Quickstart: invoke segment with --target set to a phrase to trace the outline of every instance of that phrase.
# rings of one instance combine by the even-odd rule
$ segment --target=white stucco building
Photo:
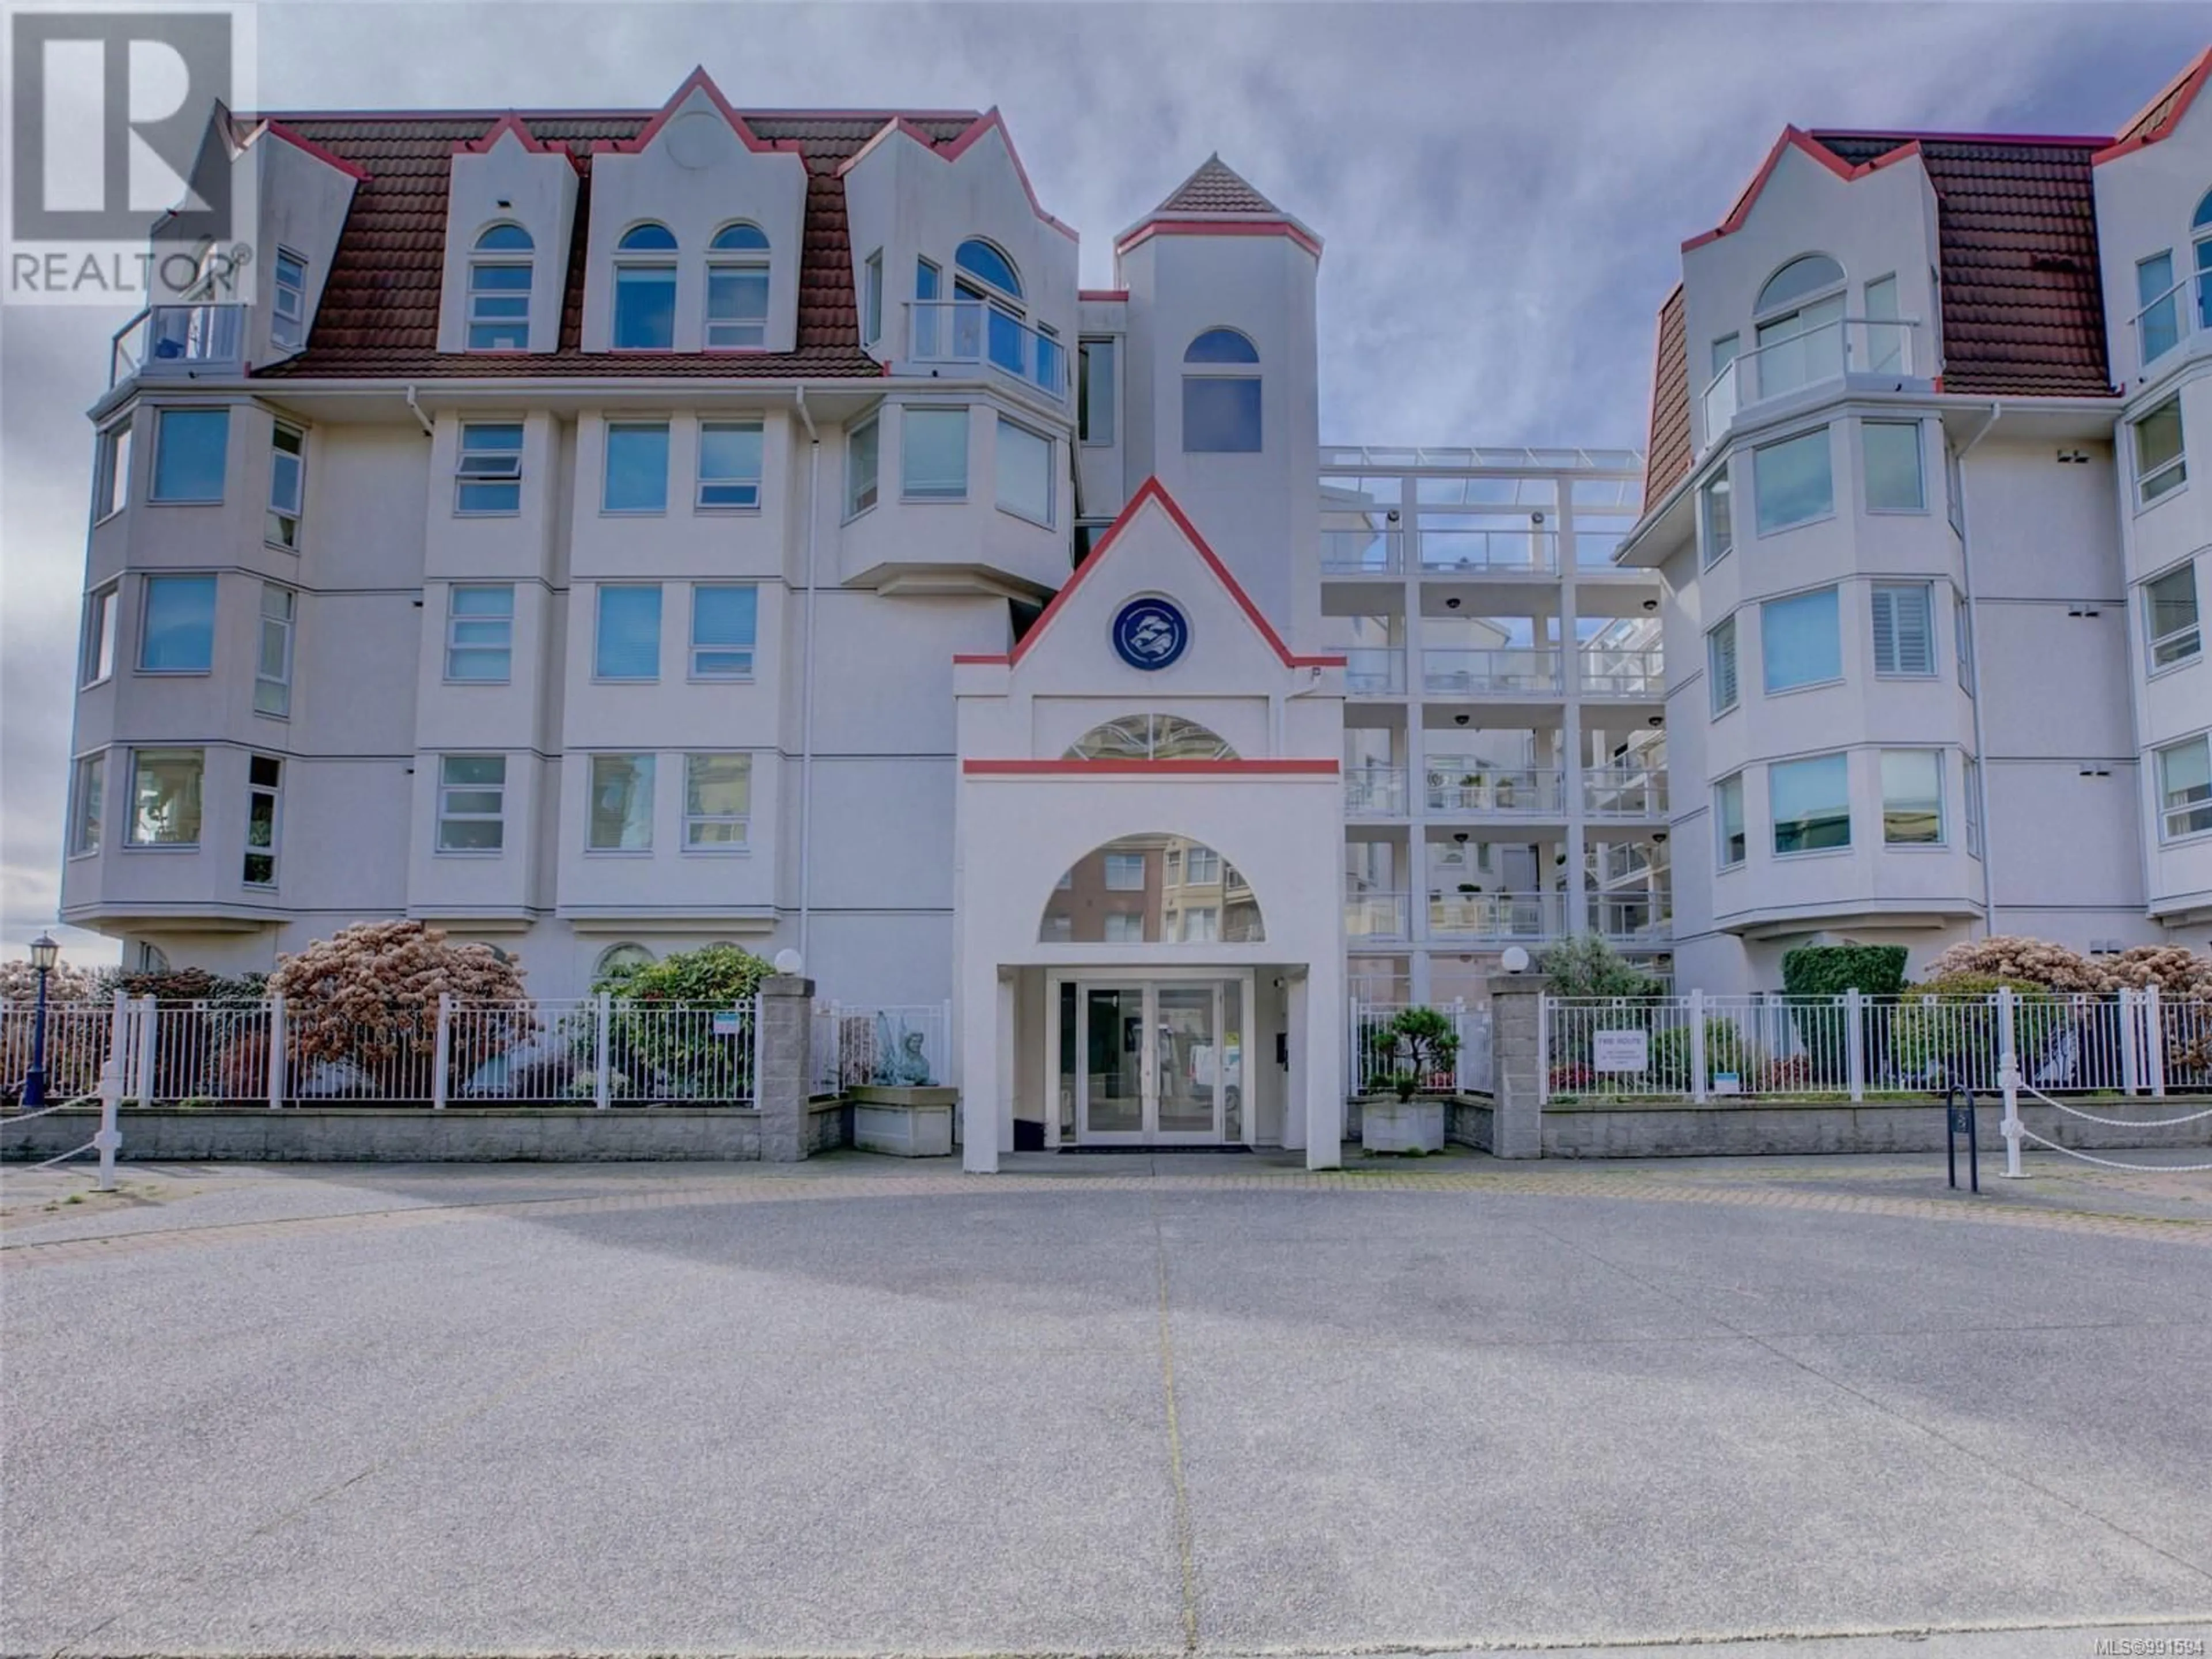
[[[2201,97],[2209,52],[2114,138],[1786,131],[1718,227],[1684,244],[1681,283],[1660,312],[1644,514],[1618,556],[1664,580],[1676,969],[1684,982],[1724,993],[1776,986],[1781,952],[1814,938],[1903,943],[1917,966],[1948,943],[1986,931],[2034,934],[2092,952],[2212,939],[2212,684],[2199,617],[2212,563],[2212,512],[2201,485],[2212,433],[2212,100]]]

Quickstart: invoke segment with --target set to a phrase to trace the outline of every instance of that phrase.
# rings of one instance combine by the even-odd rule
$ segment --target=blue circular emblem
[[[1188,645],[1188,623],[1177,605],[1159,597],[1141,597],[1125,605],[1115,617],[1111,635],[1117,653],[1132,667],[1145,671],[1162,670],[1177,661]]]

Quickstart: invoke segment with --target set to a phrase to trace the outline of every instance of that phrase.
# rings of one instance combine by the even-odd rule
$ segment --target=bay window
[[[1883,750],[1880,757],[1883,806],[1883,841],[1886,845],[1941,845],[1945,839],[1942,803],[1942,751],[1936,750]]]
[[[1770,800],[1773,851],[1777,856],[1849,848],[1850,842],[1848,756],[1840,753],[1771,764],[1769,768]]]
[[[969,413],[966,408],[906,408],[901,411],[902,491],[905,499],[930,501],[963,500],[967,495]]]
[[[2185,561],[2180,566],[2144,584],[2145,623],[2152,672],[2199,657],[2202,648],[2200,614],[2194,578],[2194,561]]]
[[[219,503],[223,498],[229,412],[226,408],[208,409],[165,409],[158,412],[153,474],[149,499],[159,503]]]
[[[1831,587],[1763,603],[1760,608],[1764,690],[1768,695],[1842,678],[1842,669],[1838,589]]]
[[[1753,459],[1756,525],[1762,537],[1832,515],[1834,508],[1829,430],[1824,427],[1755,449]]]
[[[745,754],[692,754],[685,756],[684,847],[687,851],[732,851],[744,848],[749,832],[750,757]]]
[[[1714,787],[1714,810],[1718,868],[1727,870],[1744,864],[1747,857],[1747,836],[1744,815],[1743,777],[1740,773],[1721,781]]]
[[[201,834],[204,750],[197,749],[146,749],[132,754],[131,810],[127,842],[133,847],[197,847]]]
[[[587,849],[594,851],[648,851],[652,848],[655,763],[656,757],[651,754],[593,755],[590,759]]]
[[[2181,408],[2178,394],[2133,423],[2138,504],[2148,507],[2185,483],[2187,478]]]
[[[2212,830],[2212,737],[2200,736],[2155,750],[2161,840],[2171,841]]]
[[[507,761],[503,755],[446,755],[440,761],[435,847],[440,853],[498,853],[503,848],[503,813]]]
[[[152,673],[205,673],[211,670],[218,579],[212,574],[197,575],[153,575],[145,579],[138,664],[139,672]]]
[[[1051,439],[1001,416],[997,424],[997,505],[999,508],[1048,526],[1053,523],[1054,497],[1053,468],[1054,446]]]

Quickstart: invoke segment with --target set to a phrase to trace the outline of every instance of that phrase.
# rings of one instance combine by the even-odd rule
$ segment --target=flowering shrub
[[[48,1102],[52,1103],[88,1094],[97,1088],[100,1071],[106,1060],[108,1033],[106,1021],[51,1016],[46,1024],[44,1055]],[[19,1093],[29,1067],[34,1045],[37,975],[26,959],[0,963],[0,997],[10,1012],[0,1024],[0,1088],[11,1100]],[[47,988],[48,1009],[102,1001],[102,991],[96,975],[63,963],[50,972]]]
[[[2050,942],[2018,936],[1998,936],[1949,946],[1928,966],[1927,980],[1948,983],[1966,975],[2066,993],[2106,993],[2121,989],[2142,989],[2154,984],[2165,994],[2212,999],[2212,956],[2201,956],[2177,945],[2138,945],[2112,957],[2089,957]]]

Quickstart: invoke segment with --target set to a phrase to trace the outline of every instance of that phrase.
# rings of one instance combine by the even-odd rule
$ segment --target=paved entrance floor
[[[9,1653],[1257,1653],[1476,1649],[1982,1659],[2094,1654],[2098,1640],[2212,1637],[2212,1177],[2047,1169],[1977,1201],[1945,1192],[1940,1158],[1510,1165],[1472,1157],[1367,1164],[1322,1177],[1258,1158],[1034,1158],[993,1179],[848,1154],[800,1166],[134,1169],[121,1195],[68,1202],[81,1176],[0,1172],[1,1650]]]

